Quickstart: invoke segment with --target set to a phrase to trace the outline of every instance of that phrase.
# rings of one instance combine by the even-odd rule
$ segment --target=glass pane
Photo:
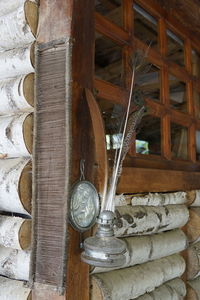
[[[193,97],[195,109],[195,116],[200,119],[200,93],[198,91],[194,90],[193,91]]]
[[[139,129],[136,136],[136,152],[138,153],[145,154],[149,154],[160,155],[161,153],[161,125],[160,118],[155,117],[149,114],[146,114],[143,118],[139,127]]]
[[[145,97],[149,98],[152,100],[156,101],[160,101],[160,69],[156,66],[147,61],[146,60],[143,66],[141,71],[136,72],[135,79],[135,84],[136,88],[138,86],[143,93]]]
[[[157,20],[142,8],[136,4],[134,6],[134,34],[136,37],[152,47],[158,49],[158,35],[157,31],[158,27]]]
[[[196,131],[196,159],[199,160],[200,160],[200,131]]]
[[[122,4],[122,0],[96,0],[95,3],[95,8],[97,12],[104,16],[117,25],[121,27],[123,26],[123,19]]]
[[[188,151],[187,147],[188,143],[188,132],[187,128],[175,123],[171,123],[171,134],[172,152],[172,157],[175,158],[180,158],[185,160],[188,159]]]
[[[199,77],[200,75],[200,55],[196,50],[192,50],[192,74],[195,76]]]
[[[97,33],[96,35],[95,50],[95,75],[97,78],[105,80],[117,85],[122,85],[122,49],[118,45],[108,38],[102,35]]]
[[[184,54],[184,44],[182,40],[176,35],[171,31],[169,30],[167,30],[168,46],[168,58],[174,62],[181,66],[183,66],[185,65]]]
[[[172,108],[173,108],[180,111],[185,112],[187,111],[187,98],[186,87],[186,83],[180,80],[175,76],[171,74],[169,76],[169,93],[170,101]]]

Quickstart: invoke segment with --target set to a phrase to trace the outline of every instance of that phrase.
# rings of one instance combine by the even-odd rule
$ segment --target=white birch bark
[[[115,269],[125,268],[157,259],[177,253],[187,248],[187,238],[183,231],[179,229],[176,229],[171,231],[152,235],[149,236],[131,237],[121,239],[126,243],[127,252],[125,254],[126,260],[124,265],[120,267],[116,268],[105,268],[95,267],[92,271],[92,273],[108,272]]]
[[[20,239],[20,231],[22,230],[23,226],[22,226],[25,221],[25,219],[19,217],[1,216],[0,217],[0,245],[5,247],[22,250],[22,245]],[[24,237],[22,238],[29,239],[29,237],[28,237]]]
[[[0,18],[0,51],[3,51],[16,48],[19,48],[31,43],[35,40],[35,38],[27,22],[25,14],[25,10],[24,5],[21,5],[21,6],[12,12],[8,14],[1,17]]]
[[[3,80],[7,78],[15,78],[16,76],[23,75],[33,72],[34,72],[34,69],[32,65],[31,58],[31,45],[29,45],[24,48],[20,48],[7,51],[3,52],[0,53],[0,80]]]
[[[122,206],[116,207],[117,224],[114,229],[115,235],[118,237],[122,236],[137,235],[144,235],[166,231],[184,226],[187,222],[189,218],[189,211],[185,205],[168,205],[166,206],[161,206],[157,207],[149,206]]]
[[[30,154],[25,143],[24,137],[23,126],[25,120],[29,114],[30,113],[22,113],[24,114],[20,114],[11,116],[1,116],[0,119],[0,153],[2,154],[6,154],[8,158],[19,157],[23,156],[27,157],[31,155]],[[30,137],[32,134],[32,132],[30,132]]]
[[[9,248],[8,248],[1,246],[0,249],[0,275],[2,275],[12,279],[23,280],[24,280],[28,281],[29,277],[29,272],[30,256],[30,252]]]
[[[143,195],[119,195],[115,197],[115,205],[118,206],[122,206],[127,204],[131,204],[133,206],[143,205],[150,206],[161,206],[173,204],[185,204],[187,201],[187,193],[185,192],[175,192],[173,193],[150,193]]]
[[[195,193],[195,199],[193,203],[191,203],[191,206],[196,207],[200,206],[200,190],[196,190]]]
[[[33,111],[33,107],[29,104],[25,98],[24,91],[24,83],[27,76],[27,75],[23,76],[19,76],[13,79],[0,81],[0,115],[6,115],[16,113],[20,111],[25,112],[29,111]]]
[[[21,199],[19,193],[19,183],[22,172],[24,168],[28,163],[30,160],[27,158],[19,158],[15,159],[12,159],[0,160],[0,210],[5,211],[12,212],[29,215],[29,214],[25,209],[21,201]]]
[[[26,300],[30,299],[31,300],[30,296],[31,292],[30,288],[25,287],[24,282],[22,281],[12,280],[8,278],[2,277],[0,277],[0,299],[3,300]]]
[[[7,1],[3,0],[0,0],[0,16],[6,15],[7,14],[13,11],[14,11],[20,6],[25,3],[26,0],[11,0]]]
[[[186,288],[185,283],[180,279],[179,278],[169,281],[157,288],[153,291],[149,293],[147,293],[137,298],[137,300],[184,300],[186,295]]]
[[[106,273],[101,273],[93,275],[92,274],[92,278],[98,286],[101,291],[102,297],[103,300],[108,300],[112,299],[119,300],[125,300],[134,299],[146,293],[153,291],[157,287],[170,280],[181,276],[185,269],[185,262],[182,256],[176,254],[171,256],[167,257],[140,265],[123,269],[113,271]],[[91,298],[95,300],[95,297]]]

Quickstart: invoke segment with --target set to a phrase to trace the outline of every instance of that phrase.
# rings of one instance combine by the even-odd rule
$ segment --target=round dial
[[[70,211],[69,213],[70,221],[73,227],[79,231],[85,231],[92,227],[94,224],[98,215],[99,211],[99,199],[98,194],[95,188],[90,182],[86,181],[80,181],[74,185],[72,189],[70,200]]]

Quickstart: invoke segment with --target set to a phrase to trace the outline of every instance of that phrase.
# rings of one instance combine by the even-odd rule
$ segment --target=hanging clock
[[[71,192],[69,207],[69,217],[71,225],[77,230],[82,232],[87,230],[91,228],[94,224],[99,213],[99,197],[97,192],[93,184],[92,185],[89,181],[83,180],[81,180],[74,185]]]

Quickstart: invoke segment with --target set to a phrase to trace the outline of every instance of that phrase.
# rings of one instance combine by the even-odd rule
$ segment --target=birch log
[[[0,216],[0,245],[6,247],[22,250],[24,250],[30,247],[31,239],[31,220],[26,220],[22,218],[18,217]]]
[[[35,38],[37,27],[38,20],[37,15],[38,17],[37,10],[37,6],[34,2],[27,1],[26,2],[10,13],[0,17],[0,51],[3,51],[11,49],[18,48],[22,47],[31,43],[35,40]]]
[[[23,76],[19,76],[13,79],[0,81],[0,115],[3,115],[17,113],[20,111],[25,112],[29,111],[33,111],[34,95],[34,75],[35,74],[31,73],[30,74]]]
[[[117,207],[116,209],[117,223],[114,229],[115,234],[118,238],[120,236],[139,235],[145,235],[170,230],[175,228],[179,228],[183,226],[187,223],[189,216],[188,208],[184,205],[169,205],[164,207],[140,206],[135,206],[133,207],[129,206],[125,206]]]
[[[12,280],[4,277],[0,277],[0,299],[3,300],[31,300],[31,292],[30,288],[25,287],[24,282],[22,281]]]
[[[2,275],[12,279],[23,280],[24,280],[28,281],[29,277],[29,272],[30,256],[30,252],[10,248],[2,247],[1,245],[0,250],[0,275]]]
[[[147,293],[136,299],[138,300],[184,300],[186,295],[186,287],[184,282],[180,279],[176,278],[176,279],[169,281],[157,288],[153,291],[149,293]]]
[[[0,80],[4,80],[10,78],[15,78],[16,76],[23,75],[34,72],[33,63],[34,65],[34,43],[33,45],[30,45],[26,46],[28,47],[15,49],[3,52],[0,52]]]
[[[185,269],[185,261],[180,255],[176,254],[174,255],[157,260],[140,265],[119,270],[112,271],[107,273],[103,273],[92,275],[92,283],[93,287],[92,289],[91,300],[112,300],[110,299],[119,300],[125,300],[134,299],[142,295],[147,292],[150,292],[167,281],[173,279],[182,275]]]
[[[190,246],[187,250],[187,277],[190,281],[191,280],[199,276],[200,276],[200,242],[197,242],[197,243]]]
[[[9,116],[1,116],[0,119],[0,154],[6,154],[7,158],[19,157],[23,156],[28,157],[32,151],[32,135],[33,119],[32,114],[26,113],[22,113],[24,114],[20,114]]]
[[[188,239],[190,242],[194,242],[198,240],[200,237],[200,207],[192,207],[194,208],[190,208],[189,211],[190,216],[189,221],[187,225],[187,233]]]
[[[161,233],[148,236],[133,237],[123,238],[123,240],[126,244],[127,248],[126,257],[126,261],[124,265],[118,268],[124,268],[147,262],[153,260],[157,259],[177,253],[187,248],[187,238],[183,231],[179,229],[176,229],[171,231]],[[107,272],[111,270],[118,269],[116,268],[101,268],[97,267],[92,270],[92,274],[93,273]]]
[[[12,159],[0,160],[0,210],[4,211],[13,212],[21,214],[29,214],[31,210],[31,194],[32,178],[30,160],[27,158],[18,158],[16,159]]]
[[[200,300],[200,277],[197,277],[196,279],[188,281],[187,298],[187,300]]]

